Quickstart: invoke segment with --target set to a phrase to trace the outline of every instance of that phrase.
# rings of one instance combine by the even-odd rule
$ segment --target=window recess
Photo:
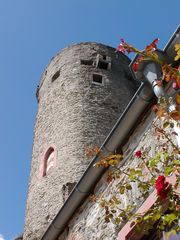
[[[102,75],[98,74],[93,74],[93,76],[92,83],[96,85],[103,85],[104,84]]]
[[[81,60],[81,65],[93,65],[93,60]]]
[[[111,68],[111,57],[104,55],[102,55],[98,54],[96,58],[96,68],[107,70],[110,70]]]

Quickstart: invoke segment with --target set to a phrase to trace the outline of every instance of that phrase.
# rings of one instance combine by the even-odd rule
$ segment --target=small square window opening
[[[93,65],[93,61],[91,60],[81,60],[81,64],[84,65]]]
[[[93,74],[93,79],[92,83],[95,84],[99,85],[103,85],[103,79],[102,75],[97,74]]]
[[[109,65],[109,63],[107,62],[101,61],[99,60],[98,64],[98,68],[107,70]]]

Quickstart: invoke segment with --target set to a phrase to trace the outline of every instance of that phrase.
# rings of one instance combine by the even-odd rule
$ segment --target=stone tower
[[[93,43],[81,43],[66,48],[52,59],[42,76],[42,78],[36,94],[39,103],[35,126],[31,170],[25,222],[24,240],[39,240],[47,227],[57,213],[77,181],[80,179],[90,160],[85,157],[85,147],[100,146],[122,112],[134,94],[136,89],[136,84],[132,79],[128,67],[130,60],[121,53],[116,53],[115,49],[101,44]]]

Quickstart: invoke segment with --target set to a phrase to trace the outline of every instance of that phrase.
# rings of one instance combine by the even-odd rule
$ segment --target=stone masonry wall
[[[37,93],[37,98],[39,103],[35,127],[30,179],[26,213],[25,227],[23,240],[39,240],[45,230],[59,210],[75,183],[79,180],[88,164],[89,160],[85,157],[84,150],[86,146],[90,147],[101,144],[134,94],[138,85],[130,78],[130,73],[128,69],[129,59],[121,53],[115,53],[115,49],[101,44],[91,43],[82,43],[68,47],[54,57],[51,61],[43,74]],[[55,146],[56,152],[56,163],[49,173],[43,177],[41,173],[43,161],[43,157],[48,146]],[[94,83],[93,80],[93,74],[103,76]],[[104,60],[97,65],[99,57]],[[73,232],[76,226],[70,230]],[[91,209],[91,214],[95,214]]]
[[[91,202],[88,198],[77,212],[69,223],[67,228],[65,232],[59,238],[59,240],[113,240],[117,239],[118,232],[122,228],[122,224],[117,225],[112,222],[107,223],[104,219],[105,213],[103,208],[97,203]],[[143,148],[145,151],[149,152],[149,156],[153,157],[159,148],[163,143],[163,141],[158,141],[156,137],[155,129],[152,125],[152,121],[154,120],[154,113],[149,113],[142,121],[131,137],[126,145],[123,150],[125,158],[124,161],[132,167],[136,168],[137,161],[134,157],[134,153],[135,151]],[[110,199],[113,195],[117,195],[117,189],[113,183],[107,184],[106,180],[107,176],[106,172],[96,187],[94,191],[95,195],[101,195],[106,199]],[[139,199],[138,190],[134,185],[131,193],[124,196],[119,194],[119,198],[122,204],[120,208],[126,207],[128,203],[135,202],[139,207],[145,199]],[[158,124],[158,120],[156,120],[157,125]]]

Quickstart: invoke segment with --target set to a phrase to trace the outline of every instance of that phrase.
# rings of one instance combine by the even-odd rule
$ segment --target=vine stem
[[[179,149],[173,142],[165,132],[164,130],[159,128],[159,127],[154,124],[153,124],[156,129],[162,134],[165,136],[165,137],[178,152],[179,152]]]
[[[158,55],[156,59],[152,53],[146,53],[144,49],[144,51],[141,51],[136,48],[132,46],[127,44],[128,43],[125,43],[123,44],[124,48],[128,50],[130,48],[132,52],[136,52],[134,53],[141,55],[139,56],[143,56],[143,57],[151,60],[152,61],[158,62],[161,66],[163,63],[159,58]]]
[[[130,177],[132,176],[128,173],[124,171],[119,169],[118,167],[114,166],[113,166],[119,173],[123,173],[125,175],[129,177]],[[147,182],[141,181],[140,179],[136,178],[134,178],[134,180],[144,184],[146,184],[150,186],[152,185]]]
[[[151,176],[155,178],[155,176],[152,172],[151,170],[147,165],[144,159],[142,157],[141,159],[143,162],[145,166],[148,170],[151,175]]]

